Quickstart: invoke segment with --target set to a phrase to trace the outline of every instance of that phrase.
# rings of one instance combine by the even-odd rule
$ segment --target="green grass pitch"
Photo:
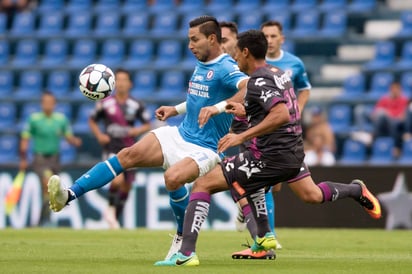
[[[257,274],[266,273],[287,274],[302,273],[360,273],[364,274],[371,273],[412,273],[412,232],[405,230],[392,231],[359,229],[292,229],[284,228],[278,229],[279,238],[285,249],[277,251],[277,260],[232,260],[230,254],[243,248],[239,245],[248,237],[246,232],[241,233],[232,231],[202,231],[200,235],[197,250],[201,265],[197,267],[154,267],[152,263],[163,258],[167,252],[171,239],[168,235],[172,231],[153,231],[141,229],[112,231],[101,230],[41,229],[34,228],[21,230],[5,229],[0,232],[0,273],[113,273],[117,274],[128,273],[194,273],[198,274],[223,273],[252,273]]]

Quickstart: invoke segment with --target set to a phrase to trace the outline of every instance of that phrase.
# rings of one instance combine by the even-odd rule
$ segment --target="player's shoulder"
[[[64,113],[58,112],[53,112],[52,117],[54,118],[52,119],[58,120],[62,120],[62,121],[67,119],[66,115]]]

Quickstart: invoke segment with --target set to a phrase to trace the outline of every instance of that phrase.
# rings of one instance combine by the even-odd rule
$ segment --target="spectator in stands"
[[[30,8],[34,1],[30,0],[1,0],[0,3],[0,12],[8,14],[8,20],[7,24],[8,28],[10,28],[12,24],[14,16],[17,12],[20,12],[28,10]]]
[[[305,163],[309,166],[319,165],[326,166],[330,166],[335,164],[336,160],[335,156],[336,146],[335,137],[332,129],[324,113],[320,107],[316,106],[311,109],[311,113],[310,120],[305,130]]]
[[[390,86],[388,93],[382,96],[375,105],[370,118],[374,126],[374,130],[373,134],[374,138],[381,136],[393,136],[395,143],[395,148],[392,155],[398,158],[402,144],[402,137],[404,130],[409,99],[403,93],[401,85],[397,82],[393,82]]]
[[[27,153],[29,149],[29,143],[31,138],[33,148],[34,158],[31,164],[34,171],[38,176],[41,181],[42,185],[43,202],[39,225],[49,225],[50,212],[49,207],[49,201],[47,189],[47,183],[49,178],[52,174],[60,172],[60,158],[59,151],[61,138],[63,137],[71,144],[77,147],[81,145],[82,140],[72,134],[70,123],[68,119],[64,114],[55,112],[56,100],[53,94],[46,90],[41,97],[41,105],[42,111],[31,114],[23,129],[21,134],[20,151],[20,162],[19,166],[20,170],[25,170],[28,168]]]
[[[96,103],[96,106],[89,119],[89,125],[92,132],[103,149],[103,156],[104,160],[108,159],[124,148],[133,145],[137,138],[151,129],[151,123],[150,125],[151,115],[147,112],[143,102],[130,97],[130,91],[132,87],[132,82],[130,74],[127,70],[122,69],[118,69],[115,74],[116,83],[114,95]],[[135,170],[128,170],[114,178],[110,184],[108,197],[109,201],[109,206],[105,213],[105,218],[111,229],[116,229],[120,228],[119,219],[121,215],[134,179]],[[104,131],[99,126],[99,121],[104,122]],[[140,122],[136,127],[135,122]]]

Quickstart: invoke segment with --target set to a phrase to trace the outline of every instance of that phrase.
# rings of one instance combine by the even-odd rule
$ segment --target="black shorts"
[[[260,189],[272,186],[278,183],[284,182],[288,182],[294,178],[297,178],[302,167],[292,167],[288,168],[282,167],[271,161],[265,161],[257,159],[248,151],[228,158],[220,163],[225,178],[231,190],[233,199],[236,201],[255,192]]]

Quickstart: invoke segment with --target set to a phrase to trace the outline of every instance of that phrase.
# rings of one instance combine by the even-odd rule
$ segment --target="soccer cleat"
[[[182,244],[183,236],[178,234],[175,234],[172,241],[171,246],[168,253],[165,258],[165,260],[170,260],[173,255],[177,253],[180,249]]]
[[[356,179],[351,182],[351,183],[360,185],[361,189],[361,196],[357,201],[363,206],[366,211],[371,217],[375,219],[379,219],[381,216],[381,208],[380,204],[378,200],[367,188],[363,181]]]
[[[120,229],[120,225],[116,217],[116,211],[115,207],[111,206],[109,206],[104,213],[104,217],[109,226],[110,229]]]
[[[264,237],[258,237],[257,235],[253,244],[250,248],[251,248],[252,252],[267,251],[272,249],[276,249],[277,242],[273,232],[267,232]]]
[[[68,191],[65,189],[63,189],[61,183],[60,178],[58,175],[55,175],[51,176],[48,182],[48,190],[50,201],[49,200],[50,208],[52,211],[57,212],[64,208],[66,206],[68,199]]]
[[[173,255],[172,255],[170,259],[166,259],[162,261],[159,261],[154,264],[156,266],[198,266],[200,263],[198,258],[195,252],[193,252],[188,256],[186,256],[179,252],[178,252]]]
[[[250,247],[246,249],[238,252],[234,252],[232,255],[232,259],[259,259],[274,260],[276,257],[276,255],[273,249],[267,251],[261,250],[263,251],[253,252]]]

